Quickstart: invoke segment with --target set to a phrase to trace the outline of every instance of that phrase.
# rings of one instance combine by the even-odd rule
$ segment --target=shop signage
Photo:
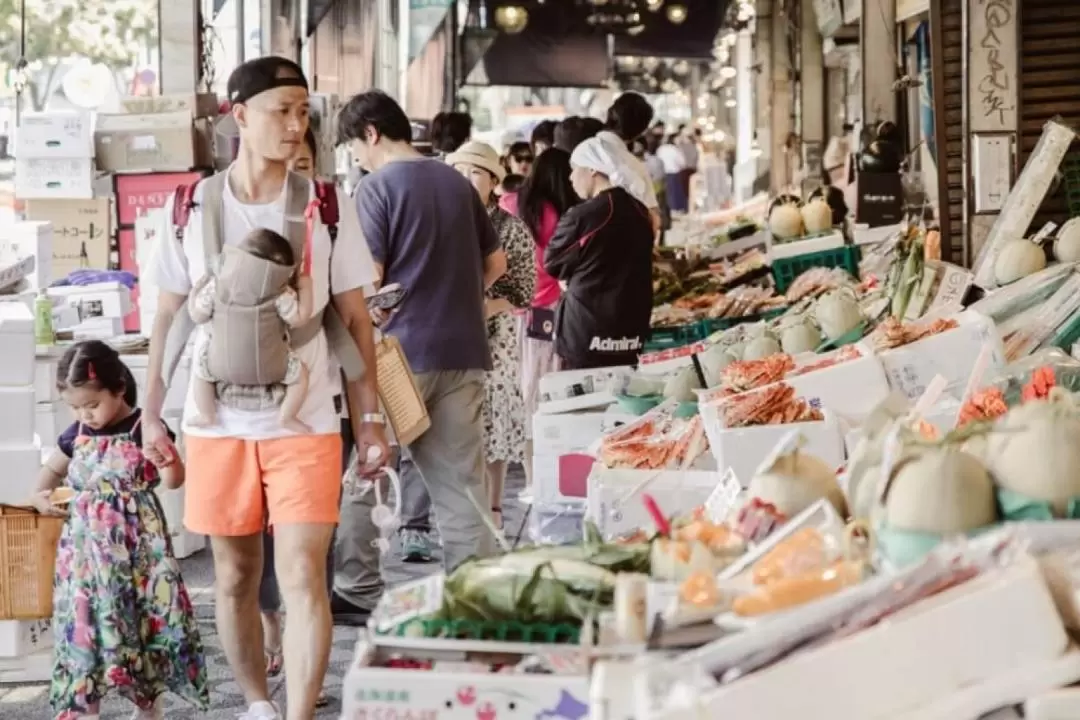
[[[844,23],[844,13],[841,0],[813,0],[813,5],[819,31],[823,37],[830,37],[835,34]]]
[[[969,85],[970,131],[975,132],[1017,131],[1018,67],[1018,0],[969,0]]]

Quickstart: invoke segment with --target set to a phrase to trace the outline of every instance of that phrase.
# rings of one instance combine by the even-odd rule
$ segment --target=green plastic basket
[[[1068,153],[1061,164],[1064,180],[1063,185],[1070,218],[1080,216],[1080,153]]]
[[[859,246],[844,246],[842,247],[780,259],[774,259],[772,263],[772,271],[777,292],[784,294],[797,277],[805,271],[816,267],[835,268],[839,267],[846,270],[854,277],[858,277],[858,270],[861,257],[861,250]]]
[[[399,637],[419,635],[428,638],[437,638],[556,644],[577,644],[580,639],[580,628],[566,624],[525,623],[517,622],[427,619],[417,618],[378,634]]]
[[[649,341],[645,345],[646,352],[652,352],[685,346],[703,340],[705,336],[702,332],[700,321],[690,324],[672,327],[652,328]]]
[[[700,321],[702,337],[706,338],[715,333],[723,331],[742,324],[756,323],[760,321],[772,319],[784,314],[788,308],[777,308],[760,314],[733,318],[721,318],[707,319]]]

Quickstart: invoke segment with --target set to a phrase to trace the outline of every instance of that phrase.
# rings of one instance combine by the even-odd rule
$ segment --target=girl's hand
[[[52,490],[42,490],[33,495],[28,504],[41,515],[60,517],[65,517],[68,513],[52,504],[51,500]]]

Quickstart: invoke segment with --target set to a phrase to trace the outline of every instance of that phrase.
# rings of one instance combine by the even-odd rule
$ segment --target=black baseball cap
[[[229,77],[227,84],[227,99],[232,104],[241,104],[260,93],[279,87],[301,87],[308,91],[308,84],[302,69],[296,62],[280,56],[265,56],[246,61],[235,68]]]

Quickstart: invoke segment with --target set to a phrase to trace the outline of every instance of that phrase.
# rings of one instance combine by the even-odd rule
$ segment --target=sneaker
[[[252,703],[246,712],[238,716],[238,720],[281,720],[282,717],[275,705],[269,702],[262,701],[260,702]]]
[[[433,561],[433,553],[430,533],[413,529],[403,529],[400,534],[402,550],[402,558],[404,562],[419,563],[428,563]]]
[[[362,627],[366,625],[371,615],[370,610],[359,607],[335,592],[331,597],[331,611],[335,625],[353,627]]]

